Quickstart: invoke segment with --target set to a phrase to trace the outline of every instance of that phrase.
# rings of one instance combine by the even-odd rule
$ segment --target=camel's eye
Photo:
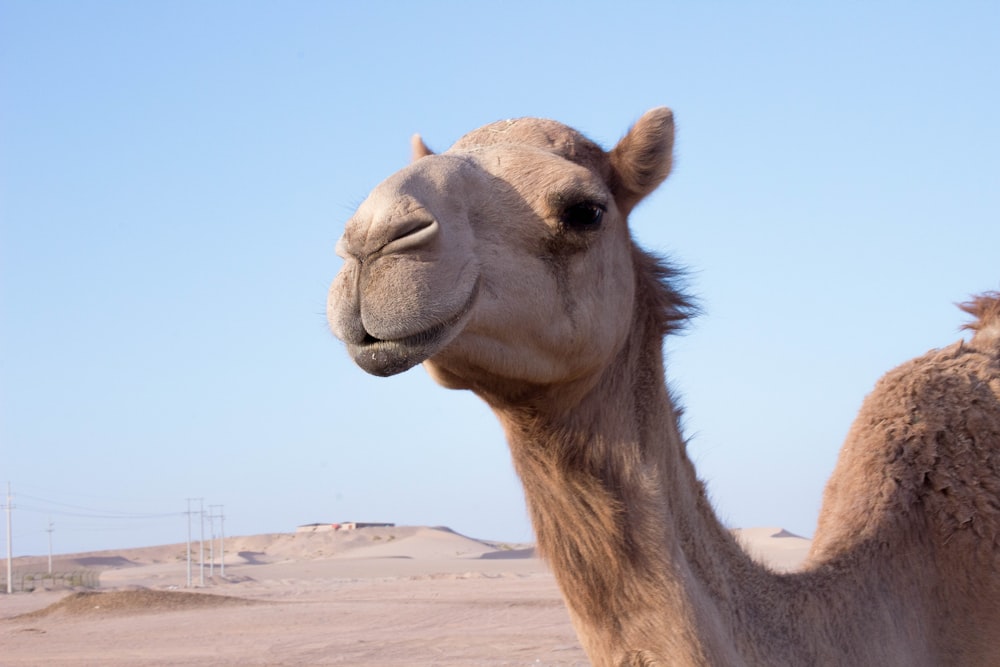
[[[600,204],[592,202],[581,202],[570,206],[565,209],[560,217],[562,224],[568,229],[578,231],[584,231],[595,230],[599,228],[605,212],[605,207]]]

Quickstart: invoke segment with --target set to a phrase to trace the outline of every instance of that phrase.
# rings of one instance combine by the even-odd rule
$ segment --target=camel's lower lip
[[[415,334],[398,339],[384,340],[367,335],[361,343],[348,343],[348,349],[355,363],[368,373],[384,377],[402,373],[430,358],[455,336],[455,329],[471,310],[480,290],[478,278],[466,301],[456,314],[447,320]]]
[[[438,342],[444,332],[429,331],[419,335],[421,342],[410,342],[410,338],[399,340],[380,340],[372,338],[360,344],[348,346],[350,353],[356,364],[368,373],[384,377],[401,373],[423,362],[439,349]]]
[[[381,377],[385,377],[401,373],[424,361],[428,356],[419,350],[414,350],[391,342],[381,341],[368,345],[350,346],[349,350],[355,363],[368,373]]]

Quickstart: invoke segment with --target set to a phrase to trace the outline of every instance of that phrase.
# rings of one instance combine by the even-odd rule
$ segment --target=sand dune
[[[101,592],[56,590],[0,596],[0,662],[6,667],[34,665],[105,665],[110,667],[164,665],[587,665],[551,574],[529,545],[495,543],[466,537],[444,528],[394,527],[341,532],[260,535],[226,538],[224,579],[217,558],[213,578],[206,567],[204,588],[195,564],[193,589],[186,589],[186,548],[185,544],[61,556],[55,559],[55,569],[101,568]],[[810,542],[774,527],[735,531],[752,555],[780,570],[794,569],[802,560]],[[46,559],[16,559],[16,568],[44,571]]]
[[[798,568],[807,556],[811,541],[780,528],[751,528],[733,531],[744,549],[757,561],[766,564],[776,571],[783,572],[792,571]]]
[[[60,615],[99,617],[222,607],[261,604],[255,600],[215,594],[165,590],[134,589],[130,590],[74,592],[43,608],[15,616],[12,620],[25,621]]]

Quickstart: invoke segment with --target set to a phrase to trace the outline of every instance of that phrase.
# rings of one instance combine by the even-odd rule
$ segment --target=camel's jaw
[[[399,374],[433,357],[459,334],[468,320],[479,293],[479,283],[477,279],[462,306],[451,316],[412,334],[386,339],[379,338],[366,331],[360,317],[348,315],[350,321],[345,323],[343,317],[331,319],[334,333],[345,342],[349,353],[356,364],[370,374],[383,377]]]

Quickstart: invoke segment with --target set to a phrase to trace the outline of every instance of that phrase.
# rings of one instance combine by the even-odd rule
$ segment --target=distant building
[[[313,523],[309,524],[301,525],[296,528],[296,533],[305,533],[326,532],[333,531],[338,529],[339,524],[321,523]]]
[[[367,528],[383,528],[394,527],[395,523],[384,523],[346,522],[338,524],[336,530],[353,530]]]
[[[314,523],[301,525],[296,528],[296,533],[309,533],[339,531],[346,531],[367,528],[378,528],[395,527],[394,523],[353,522],[343,522],[341,523]]]

